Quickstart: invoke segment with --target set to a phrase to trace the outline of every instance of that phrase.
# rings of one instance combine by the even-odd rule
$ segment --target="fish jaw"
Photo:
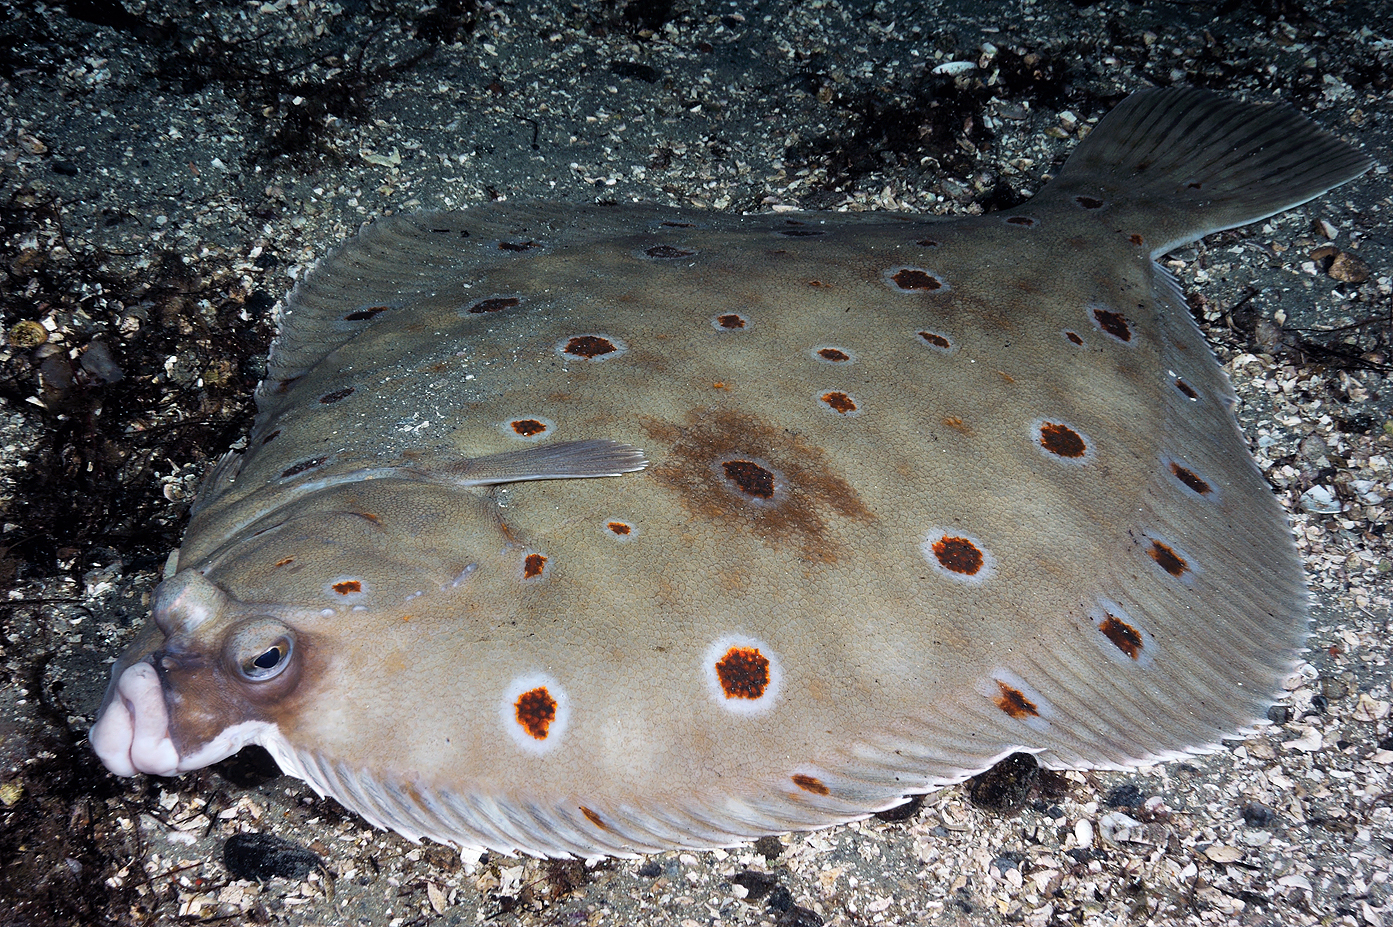
[[[142,661],[127,667],[115,681],[111,698],[89,733],[90,743],[104,765],[117,776],[130,776],[140,773],[165,776],[172,776],[208,766],[236,753],[247,745],[275,740],[279,735],[274,725],[260,720],[231,725],[198,749],[181,753],[175,746],[169,723],[170,715],[163,686],[152,662]]]

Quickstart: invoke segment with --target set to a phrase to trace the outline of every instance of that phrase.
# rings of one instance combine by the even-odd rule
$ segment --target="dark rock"
[[[1037,761],[1031,754],[1017,753],[1009,756],[991,768],[968,781],[968,794],[973,803],[981,807],[1002,812],[1014,810],[1021,805],[1037,780],[1040,772]]]
[[[323,866],[322,858],[313,851],[270,834],[245,833],[235,835],[228,839],[224,847],[224,864],[233,878],[262,882],[274,877],[302,880],[312,871]]]

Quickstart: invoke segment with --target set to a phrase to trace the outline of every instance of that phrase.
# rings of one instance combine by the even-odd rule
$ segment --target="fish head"
[[[241,603],[196,570],[186,569],[163,582],[155,592],[150,623],[116,665],[97,721],[89,734],[92,747],[106,766],[119,776],[141,773],[173,775],[210,765],[236,752],[273,726],[276,713],[299,689],[311,645],[286,618],[270,609]]]

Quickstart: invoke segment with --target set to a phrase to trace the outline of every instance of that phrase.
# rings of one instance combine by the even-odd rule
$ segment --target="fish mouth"
[[[171,776],[208,766],[234,754],[248,744],[274,741],[280,735],[274,725],[263,721],[249,720],[229,725],[194,749],[181,753],[174,743],[164,686],[150,657],[129,665],[114,678],[97,721],[89,731],[89,741],[99,759],[116,776],[132,776],[138,773]]]
[[[97,721],[89,732],[89,741],[104,765],[118,777],[144,773],[170,776],[182,772],[179,754],[170,736],[168,711],[161,682],[154,666],[149,661],[141,661],[127,667],[116,680]]]

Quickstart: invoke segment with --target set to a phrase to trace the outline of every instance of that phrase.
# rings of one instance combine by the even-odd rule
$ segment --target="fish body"
[[[717,845],[859,818],[1028,750],[1048,766],[1125,768],[1201,751],[1260,722],[1306,634],[1306,590],[1285,517],[1244,447],[1231,390],[1158,257],[1179,244],[1289,208],[1365,171],[1370,161],[1285,108],[1247,106],[1196,90],[1135,93],[1099,125],[1038,197],[1013,210],[950,222],[905,215],[723,215],[647,207],[510,205],[382,219],[322,262],[289,299],[246,450],[223,458],[203,486],[173,574],[156,592],[149,626],[118,663],[91,742],[114,773],[179,774],[259,742],[290,772],[376,823],[410,836],[509,852],[589,856]]]

